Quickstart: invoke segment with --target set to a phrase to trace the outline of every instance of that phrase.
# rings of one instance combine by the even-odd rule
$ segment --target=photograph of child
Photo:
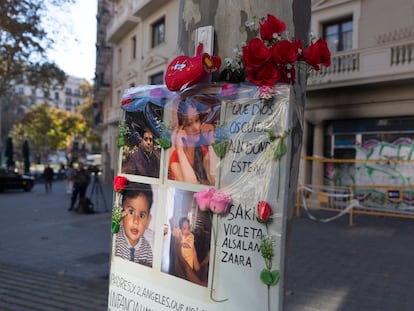
[[[174,228],[172,234],[175,239],[179,242],[180,251],[183,258],[188,265],[195,271],[200,271],[200,264],[197,257],[197,252],[195,248],[194,241],[194,235],[191,231],[190,221],[187,217],[183,217],[179,220],[179,224],[178,228],[172,226],[170,227]]]
[[[152,217],[151,210],[154,200],[153,191],[151,185],[133,182],[129,182],[122,194],[121,203],[123,212],[123,216],[120,225],[120,229],[115,238],[115,256],[147,266],[152,268],[153,256],[152,247],[153,231],[149,229]]]
[[[208,283],[211,231],[211,220],[208,214],[199,210],[193,198],[193,192],[181,190],[174,190],[174,196],[172,200],[168,200],[168,213],[166,221],[170,224],[164,239],[162,263],[162,271],[175,276],[206,287]]]
[[[123,155],[121,173],[145,176],[157,178],[159,177],[160,167],[160,149],[155,142],[156,137],[153,131],[147,126],[142,124],[144,121],[137,122],[136,117],[137,115],[133,113],[127,113],[125,121],[128,131],[125,144],[123,147]]]
[[[215,110],[211,113],[212,109],[205,105],[204,106],[205,113],[202,113],[202,105],[194,101],[190,98],[182,100],[177,104],[176,111],[176,124],[172,132],[172,147],[170,151],[168,171],[168,175],[169,179],[197,184],[211,185],[215,185],[215,166],[216,156],[210,147],[214,142],[214,131],[215,127],[214,122],[217,122],[219,113]],[[209,122],[205,122],[209,113],[215,116],[209,118]]]

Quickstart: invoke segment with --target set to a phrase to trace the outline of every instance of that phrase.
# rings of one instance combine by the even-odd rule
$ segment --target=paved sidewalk
[[[0,244],[0,310],[67,310],[79,311],[94,310],[106,310],[111,242],[110,226],[112,205],[112,185],[101,185],[103,196],[100,191],[92,196],[92,201],[98,203],[96,214],[81,214],[67,211],[70,204],[70,195],[65,193],[65,181],[54,181],[52,193],[46,193],[42,183],[37,183],[31,193],[8,191],[0,194],[0,232],[2,237]],[[91,188],[86,195],[90,196]],[[107,206],[105,211],[104,198]]]
[[[0,277],[0,310],[15,311],[37,310],[42,311],[70,310],[75,311],[106,311],[111,240],[110,227],[112,203],[112,185],[102,185],[108,212],[103,205],[102,195],[98,195],[98,213],[90,215],[67,212],[71,198],[64,191],[65,181],[56,181],[50,194],[44,193],[44,184],[37,184],[31,193],[17,192],[0,192]],[[414,298],[412,294],[414,253],[414,224],[412,220],[367,216],[355,216],[355,226],[349,229],[346,217],[324,224],[309,220],[304,213],[302,218],[294,218],[292,223],[287,258],[286,306],[285,311],[414,311]]]
[[[395,311],[414,311],[414,297],[413,293],[414,275],[413,271],[414,255],[414,220],[369,216],[354,216],[355,227],[348,227],[348,218],[344,217],[326,224],[309,220],[303,212],[303,218],[295,218],[293,222],[288,261],[286,307],[286,311]]]

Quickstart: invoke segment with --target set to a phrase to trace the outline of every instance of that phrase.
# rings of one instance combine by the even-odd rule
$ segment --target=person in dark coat
[[[43,174],[45,181],[45,192],[47,193],[51,191],[52,191],[52,185],[54,176],[54,172],[53,168],[50,167],[50,165],[47,165],[44,170]]]
[[[155,149],[154,144],[154,135],[149,129],[145,129],[142,138],[141,142],[137,149],[130,157],[128,161],[123,168],[123,173],[139,175],[158,178],[160,169],[160,158],[158,153]]]
[[[85,198],[87,188],[89,184],[90,180],[90,175],[88,171],[84,167],[83,163],[79,161],[78,167],[74,175],[73,180],[73,190],[71,198],[71,204],[69,209],[68,210],[70,211],[74,209],[78,196],[79,196],[79,201]]]

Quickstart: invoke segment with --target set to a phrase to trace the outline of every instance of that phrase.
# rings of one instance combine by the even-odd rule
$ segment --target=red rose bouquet
[[[236,56],[236,62],[228,58],[225,59],[226,67],[225,71],[229,76],[229,72],[240,71],[245,71],[244,74],[239,74],[238,77],[245,77],[251,82],[261,87],[270,88],[276,83],[287,83],[291,84],[295,83],[296,73],[296,69],[299,65],[303,64],[316,70],[320,70],[320,65],[329,66],[331,62],[331,55],[326,43],[323,39],[319,39],[315,42],[311,41],[305,50],[300,40],[291,40],[285,37],[286,26],[284,22],[272,15],[268,14],[266,19],[259,22],[259,31],[260,37],[251,39],[248,43],[242,46],[241,53]],[[246,25],[250,27],[255,25],[254,21]],[[220,76],[225,79],[225,75]]]

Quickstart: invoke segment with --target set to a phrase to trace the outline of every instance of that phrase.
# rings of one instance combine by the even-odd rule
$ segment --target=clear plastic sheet
[[[152,229],[154,233],[153,266],[149,271],[137,265],[135,275],[130,265],[116,260],[111,263],[111,272],[126,277],[130,282],[158,293],[170,302],[172,297],[185,305],[204,310],[279,310],[283,288],[280,281],[268,286],[260,279],[264,268],[268,265],[261,252],[263,238],[267,237],[272,240],[273,250],[269,272],[279,272],[283,281],[283,264],[287,205],[293,194],[289,192],[292,152],[292,120],[298,120],[296,112],[300,111],[292,98],[294,93],[292,87],[284,84],[275,85],[274,92],[270,94],[250,84],[198,84],[179,93],[171,93],[163,86],[144,86],[130,89],[125,92],[121,105],[125,112],[125,118],[121,121],[126,123],[125,145],[121,147],[122,160],[118,171],[131,181],[149,183],[156,189],[157,206],[153,207]],[[188,218],[195,236],[196,244],[199,231],[204,232],[204,247],[198,260],[205,263],[203,276],[172,269],[174,245],[173,241],[174,225],[182,215]],[[125,170],[141,142],[147,129],[151,130],[155,142],[153,148],[159,155],[159,174],[155,176]],[[232,197],[227,213],[219,214],[201,211],[193,196],[207,189],[214,189]],[[170,310],[174,306],[168,302],[162,306],[144,297],[131,297],[141,304],[159,310]],[[258,221],[261,216],[257,209],[259,202],[266,202],[272,209],[268,222]],[[114,285],[110,292],[121,290]]]

